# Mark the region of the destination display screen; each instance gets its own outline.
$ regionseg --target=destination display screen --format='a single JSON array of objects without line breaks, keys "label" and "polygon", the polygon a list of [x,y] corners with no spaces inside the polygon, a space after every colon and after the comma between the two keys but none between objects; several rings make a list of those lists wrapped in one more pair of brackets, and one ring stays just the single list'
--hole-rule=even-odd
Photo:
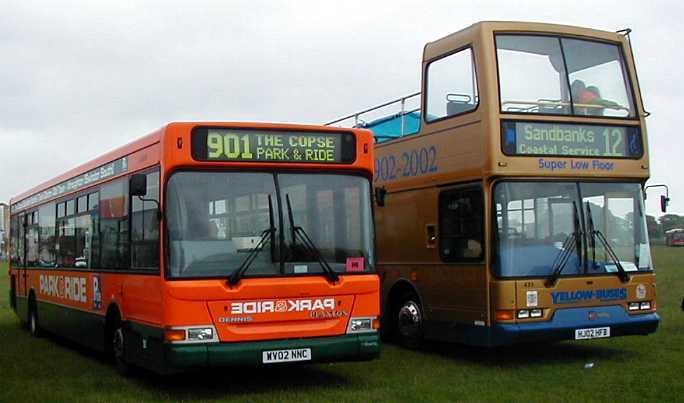
[{"label": "destination display screen", "polygon": [[356,141],[354,135],[350,133],[330,133],[320,132],[264,130],[200,127],[194,129],[192,133],[192,155],[194,159],[202,161],[264,162],[315,163],[349,164],[354,162],[356,158]]},{"label": "destination display screen", "polygon": [[553,156],[594,157],[634,158],[640,158],[643,154],[641,134],[638,127],[574,124],[561,124],[536,122],[502,121],[502,144],[503,152],[508,155]]}]

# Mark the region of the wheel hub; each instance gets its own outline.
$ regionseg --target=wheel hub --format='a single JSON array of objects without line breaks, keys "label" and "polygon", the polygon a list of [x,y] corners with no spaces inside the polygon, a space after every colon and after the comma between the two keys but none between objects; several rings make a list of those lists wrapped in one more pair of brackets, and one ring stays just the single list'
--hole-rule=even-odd
[{"label": "wheel hub", "polygon": [[420,333],[422,326],[422,317],[420,309],[417,303],[409,300],[405,302],[399,310],[398,315],[398,328],[401,335],[407,337],[415,336]]},{"label": "wheel hub", "polygon": [[121,328],[117,328],[114,333],[113,338],[112,344],[114,356],[118,358],[123,357],[124,351],[124,339],[123,332]]}]

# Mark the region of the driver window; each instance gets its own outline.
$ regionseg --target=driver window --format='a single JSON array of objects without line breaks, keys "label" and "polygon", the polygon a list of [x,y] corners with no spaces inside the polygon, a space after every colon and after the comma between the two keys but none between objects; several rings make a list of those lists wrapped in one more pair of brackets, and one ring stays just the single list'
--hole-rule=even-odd
[{"label": "driver window", "polygon": [[457,52],[431,62],[427,67],[426,110],[425,120],[429,122],[444,118],[459,115],[474,110],[479,102],[477,90],[477,84],[472,48],[466,48]]}]

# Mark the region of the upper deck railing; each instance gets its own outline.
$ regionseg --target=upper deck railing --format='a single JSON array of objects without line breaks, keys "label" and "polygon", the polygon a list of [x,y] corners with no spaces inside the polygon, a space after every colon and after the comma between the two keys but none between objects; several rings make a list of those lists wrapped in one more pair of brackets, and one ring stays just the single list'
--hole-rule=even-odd
[{"label": "upper deck railing", "polygon": [[[407,116],[413,116],[416,112],[420,112],[420,107],[407,109],[407,103],[414,100],[419,101],[421,92],[416,92],[411,94],[404,96],[340,118],[326,123],[324,125],[329,126],[337,124],[353,119],[353,128],[368,128],[374,131],[374,135],[377,143],[390,138],[402,137],[405,135],[416,133],[419,128],[419,120],[417,128],[412,122],[407,122]],[[399,125],[397,134],[390,135],[376,132],[373,128],[383,123],[397,123],[397,119]],[[375,116],[371,122],[363,118],[372,114],[378,115],[378,111],[394,105],[398,107],[400,111],[380,116]]]}]

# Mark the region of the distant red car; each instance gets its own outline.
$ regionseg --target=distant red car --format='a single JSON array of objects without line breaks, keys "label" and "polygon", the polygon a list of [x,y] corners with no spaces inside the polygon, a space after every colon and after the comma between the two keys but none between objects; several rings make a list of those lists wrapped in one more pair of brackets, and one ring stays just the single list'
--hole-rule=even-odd
[{"label": "distant red car", "polygon": [[666,246],[684,246],[684,229],[677,229],[675,230],[671,230],[666,232],[665,239]]}]

